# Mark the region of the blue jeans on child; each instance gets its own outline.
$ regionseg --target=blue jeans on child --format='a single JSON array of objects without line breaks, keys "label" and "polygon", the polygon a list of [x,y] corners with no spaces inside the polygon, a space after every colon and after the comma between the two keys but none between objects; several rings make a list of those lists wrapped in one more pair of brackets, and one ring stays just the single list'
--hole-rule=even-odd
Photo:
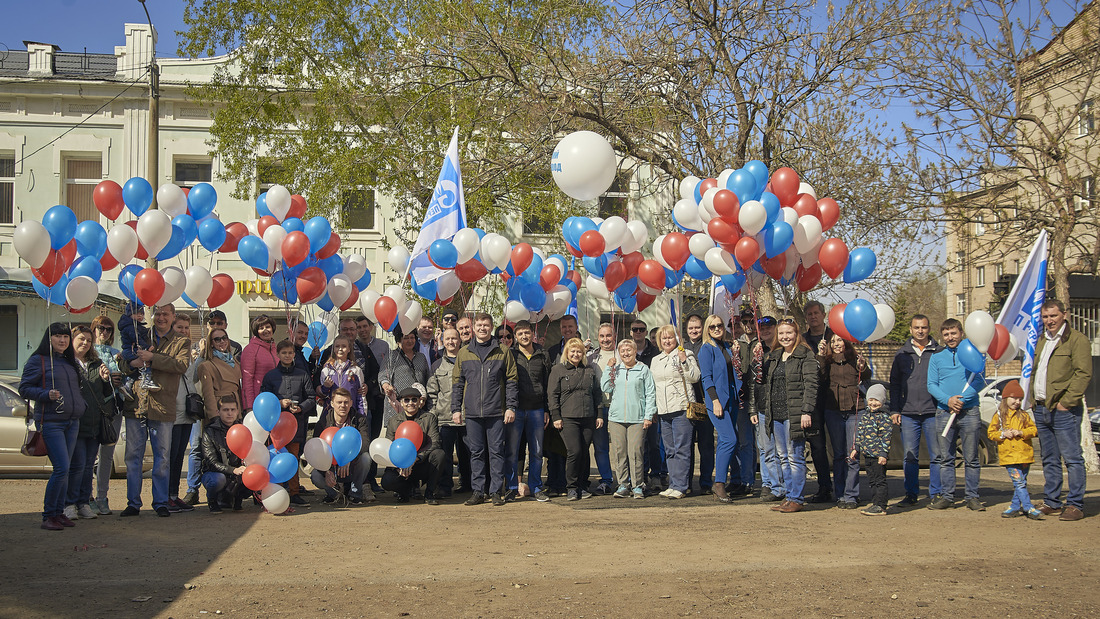
[{"label": "blue jeans on child", "polygon": [[1014,494],[1009,509],[1010,511],[1021,510],[1028,513],[1033,507],[1027,487],[1027,477],[1030,465],[1026,464],[1019,464],[1005,466],[1013,485]]}]

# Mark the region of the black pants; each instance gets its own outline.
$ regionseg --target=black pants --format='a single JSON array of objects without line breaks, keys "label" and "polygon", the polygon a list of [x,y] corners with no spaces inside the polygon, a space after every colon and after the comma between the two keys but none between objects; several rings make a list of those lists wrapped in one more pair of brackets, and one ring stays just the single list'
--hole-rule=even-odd
[{"label": "black pants", "polygon": [[595,429],[596,418],[563,418],[563,427],[560,432],[567,449],[566,464],[566,474],[567,490],[587,490],[589,486],[590,464],[590,449]]},{"label": "black pants", "polygon": [[169,464],[169,478],[168,493],[170,497],[178,497],[184,462],[188,452],[188,444],[192,429],[192,424],[178,424],[172,426],[172,433],[170,445]]},{"label": "black pants", "polygon": [[[367,400],[368,404],[368,408],[370,435],[372,441],[381,436],[384,405],[384,401],[380,398],[371,397]],[[377,474],[377,463],[372,460],[367,475],[368,482],[373,488]]]},{"label": "black pants", "polygon": [[830,471],[830,465],[826,445],[826,440],[824,428],[822,423],[820,431],[806,439],[810,449],[811,458],[817,473],[818,485],[817,494],[831,493],[833,486]]},{"label": "black pants", "polygon": [[886,477],[886,466],[878,463],[878,458],[869,456],[865,458],[864,469],[867,475],[867,481],[872,493],[871,504],[880,506],[885,509],[887,506],[887,499],[888,495]]},{"label": "black pants", "polygon": [[387,467],[382,475],[381,484],[385,490],[394,492],[403,497],[410,497],[417,483],[424,481],[427,486],[424,498],[432,498],[436,497],[436,492],[444,462],[444,455],[442,449],[432,449],[424,454],[419,455],[417,460],[411,468],[411,474],[407,477],[402,477],[397,468]]},{"label": "black pants", "polygon": [[454,460],[453,456],[457,450],[460,487],[467,490],[471,489],[471,472],[470,451],[465,441],[466,431],[466,426],[444,426],[439,427],[442,447],[444,454],[444,467],[441,473],[440,488],[451,492],[454,486],[453,478]]}]

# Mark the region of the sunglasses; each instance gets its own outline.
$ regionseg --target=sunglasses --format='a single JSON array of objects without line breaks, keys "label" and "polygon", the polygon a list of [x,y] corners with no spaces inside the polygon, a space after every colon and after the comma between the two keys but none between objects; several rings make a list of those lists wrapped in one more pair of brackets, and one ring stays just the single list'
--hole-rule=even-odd
[{"label": "sunglasses", "polygon": [[757,321],[757,324],[761,326],[769,326],[776,324],[775,318],[765,317],[767,318],[762,318]]},{"label": "sunglasses", "polygon": [[216,343],[219,342],[227,341],[229,338],[226,336],[220,336],[212,338],[212,341]]},{"label": "sunglasses", "polygon": [[113,327],[105,326],[100,325],[102,326],[97,326],[96,329],[100,330],[107,333],[111,333],[115,330],[114,329]]},{"label": "sunglasses", "polygon": [[644,332],[648,329],[645,327],[635,327],[631,328],[632,332]]},{"label": "sunglasses", "polygon": [[711,325],[708,330],[722,330],[725,328],[721,325],[715,324],[717,325]]},{"label": "sunglasses", "polygon": [[457,322],[457,317],[451,316],[446,316],[442,319],[443,321],[444,322]]},{"label": "sunglasses", "polygon": [[401,398],[400,402],[405,403],[415,403],[419,402],[420,397],[407,397],[405,398]]},{"label": "sunglasses", "polygon": [[792,318],[783,318],[778,321],[778,324],[783,325],[797,325],[796,321]]}]

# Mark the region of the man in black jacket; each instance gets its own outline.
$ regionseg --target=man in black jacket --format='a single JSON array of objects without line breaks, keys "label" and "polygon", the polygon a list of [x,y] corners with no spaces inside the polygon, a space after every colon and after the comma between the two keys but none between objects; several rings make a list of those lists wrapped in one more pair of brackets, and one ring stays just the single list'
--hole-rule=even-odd
[{"label": "man in black jacket", "polygon": [[940,443],[936,426],[936,403],[928,391],[927,384],[928,368],[931,358],[939,349],[937,342],[930,337],[930,321],[926,316],[918,314],[912,317],[910,325],[910,338],[897,352],[893,361],[890,374],[890,405],[893,423],[901,425],[901,436],[905,455],[903,467],[906,497],[898,504],[904,506],[916,505],[919,498],[919,448],[922,433],[930,456],[929,473],[929,495],[933,498],[940,494],[940,467],[936,456]]},{"label": "man in black jacket", "polygon": [[546,390],[551,364],[545,351],[533,341],[533,328],[529,321],[519,321],[514,328],[515,347],[511,350],[516,360],[519,394],[519,408],[516,412],[516,420],[506,428],[506,449],[507,456],[505,478],[507,500],[518,496],[519,480],[519,457],[521,444],[526,447],[528,461],[527,466],[527,482],[531,495],[541,503],[550,500],[542,486],[542,469],[544,432],[550,418],[547,409]]},{"label": "man in black jacket", "polygon": [[416,460],[411,466],[403,468],[388,467],[383,474],[381,481],[383,488],[394,492],[398,502],[405,503],[409,501],[415,487],[421,482],[425,483],[425,503],[429,505],[438,505],[437,490],[440,478],[445,465],[439,430],[438,419],[432,411],[422,408],[427,399],[422,386],[415,382],[414,385],[401,391],[397,397],[404,415],[395,415],[388,420],[386,430],[386,439],[395,440],[399,427],[405,422],[412,421],[419,426],[423,435],[421,444],[417,450]]},{"label": "man in black jacket", "polygon": [[[282,411],[291,413],[297,424],[297,429],[293,440],[286,445],[287,450],[297,457],[300,453],[306,439],[306,426],[309,418],[315,410],[315,393],[309,373],[298,365],[295,344],[289,340],[282,340],[277,346],[278,365],[266,374],[261,385],[261,391],[273,393],[279,397]],[[306,506],[310,505],[300,495],[301,490],[297,475],[294,475],[286,484],[291,504]]]},{"label": "man in black jacket", "polygon": [[230,451],[227,445],[227,434],[230,427],[238,423],[239,411],[237,400],[234,396],[223,396],[218,403],[219,416],[210,423],[203,432],[201,440],[201,483],[206,490],[210,513],[215,514],[222,514],[222,504],[232,500],[233,510],[238,511],[242,509],[242,498],[249,493],[240,478],[246,468],[240,458]]}]

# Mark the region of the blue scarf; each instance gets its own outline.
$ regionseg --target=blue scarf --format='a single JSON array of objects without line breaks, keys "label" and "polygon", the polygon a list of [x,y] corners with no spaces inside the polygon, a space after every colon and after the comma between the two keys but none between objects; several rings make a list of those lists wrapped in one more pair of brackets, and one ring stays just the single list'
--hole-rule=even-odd
[{"label": "blue scarf", "polygon": [[223,352],[215,349],[213,353],[216,358],[221,360],[228,364],[231,368],[235,366],[235,360],[231,352]]}]

